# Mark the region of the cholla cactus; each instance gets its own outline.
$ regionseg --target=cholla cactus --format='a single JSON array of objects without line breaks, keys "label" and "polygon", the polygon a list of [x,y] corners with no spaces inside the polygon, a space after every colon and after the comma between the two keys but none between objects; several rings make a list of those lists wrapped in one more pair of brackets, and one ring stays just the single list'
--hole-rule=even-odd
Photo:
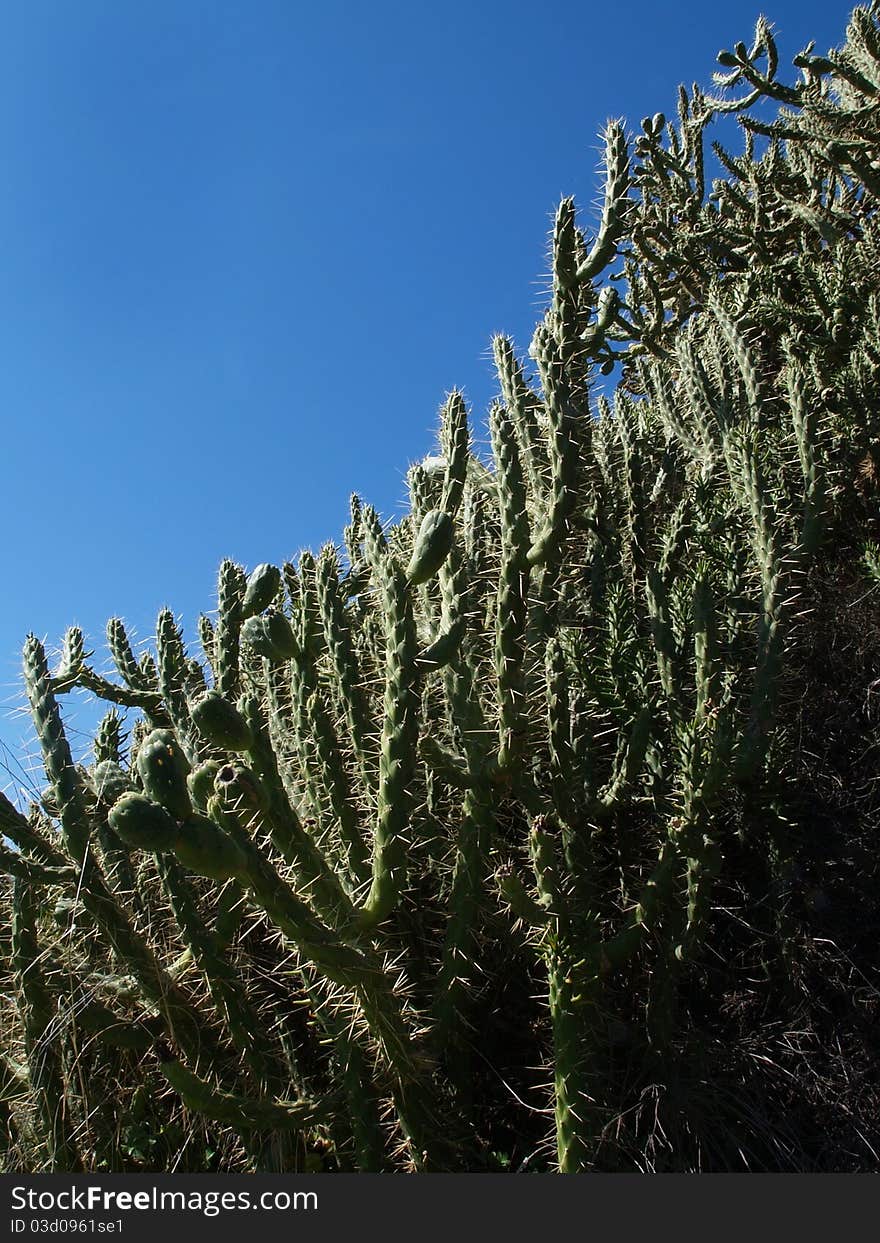
[{"label": "cholla cactus", "polygon": [[[0,798],[12,931],[9,965],[18,1016],[3,1079],[10,1129],[41,1144],[45,1169],[95,1164],[86,1119],[107,1082],[123,1083],[125,1118],[138,1118],[160,1082],[168,1115],[196,1114],[227,1139],[228,1163],[278,1169],[327,1168],[409,1170],[500,1168],[480,1043],[498,1044],[507,994],[526,1010],[537,987],[548,1008],[525,1024],[517,1073],[542,1062],[551,1069],[557,1169],[573,1173],[607,1164],[605,1127],[621,1091],[607,1031],[617,1012],[640,1021],[634,1044],[660,1064],[686,1036],[681,1004],[712,938],[715,885],[735,881],[755,896],[756,873],[782,884],[794,848],[782,810],[780,688],[798,644],[796,599],[814,566],[851,543],[877,578],[876,479],[863,463],[880,463],[877,174],[871,153],[880,142],[880,34],[875,7],[855,10],[843,49],[824,58],[803,53],[796,86],[781,84],[771,27],[761,18],[753,45],[720,54],[719,98],[682,90],[677,125],[656,114],[632,143],[618,121],[606,127],[606,197],[594,241],[580,229],[572,199],[562,200],[552,235],[552,301],[533,338],[534,381],[506,337],[493,342],[500,394],[490,413],[492,468],[472,452],[467,406],[457,391],[443,403],[438,453],[409,472],[412,513],[390,529],[355,496],[342,559],[334,543],[280,567],[220,565],[216,621],[199,618],[200,662],[169,609],[158,616],[155,653],[137,660],[118,617],[106,629],[117,680],[98,675],[75,627],[53,673],[35,636],[25,642],[25,682],[49,786],[28,815]],[[74,764],[59,702],[75,686],[110,702],[89,768]],[[737,112],[747,137],[743,156],[715,149],[728,178],[705,186],[703,142],[710,121]],[[784,105],[770,125],[749,113],[765,97]],[[71,1048],[91,1059],[91,1080],[68,1071]],[[597,392],[597,373],[621,375],[613,402]],[[789,925],[774,925],[781,959],[792,951]]]}]

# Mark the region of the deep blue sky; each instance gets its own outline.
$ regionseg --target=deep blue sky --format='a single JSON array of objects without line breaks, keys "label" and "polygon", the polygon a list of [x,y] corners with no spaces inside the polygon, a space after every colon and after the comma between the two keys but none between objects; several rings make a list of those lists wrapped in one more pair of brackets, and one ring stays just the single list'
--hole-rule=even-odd
[{"label": "deep blue sky", "polygon": [[[437,406],[450,386],[465,388],[480,432],[493,385],[487,350],[493,332],[511,332],[524,353],[541,306],[547,230],[560,195],[575,193],[587,223],[598,193],[598,131],[608,117],[674,111],[678,81],[710,83],[716,50],[751,37],[759,2],[611,4],[448,1],[444,4],[278,0],[30,0],[5,7],[0,57],[0,405],[2,416],[3,603],[0,612],[0,741],[19,753],[29,730],[18,716],[20,644],[29,629],[57,645],[68,623],[81,624],[104,659],[103,624],[118,612],[145,638],[165,603],[192,625],[199,611],[212,608],[217,565],[228,554],[252,566],[340,536],[353,489],[390,517],[403,503],[405,468],[432,448]],[[784,63],[812,37],[821,51],[840,42],[851,6],[832,0],[770,0]],[[85,728],[91,717],[78,706],[72,727]]]}]

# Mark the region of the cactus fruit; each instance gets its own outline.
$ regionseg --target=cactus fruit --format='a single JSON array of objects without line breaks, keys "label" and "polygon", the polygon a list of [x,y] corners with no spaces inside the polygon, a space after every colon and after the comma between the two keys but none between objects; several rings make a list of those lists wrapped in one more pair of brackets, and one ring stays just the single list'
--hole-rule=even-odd
[{"label": "cactus fruit", "polygon": [[298,650],[293,631],[287,618],[277,611],[271,610],[260,616],[248,618],[241,630],[241,639],[253,649],[256,654],[271,661],[284,662],[294,658]]},{"label": "cactus fruit", "polygon": [[454,524],[449,515],[443,510],[432,510],[424,515],[417,534],[411,560],[407,569],[407,577],[412,584],[417,586],[426,582],[436,574],[449,554],[454,536]]},{"label": "cactus fruit", "polygon": [[153,730],[139,747],[137,758],[137,767],[144,789],[149,797],[158,803],[179,820],[191,814],[192,810],[187,784],[190,766],[175,735],[171,730]]},{"label": "cactus fruit", "polygon": [[125,793],[132,789],[131,779],[124,769],[113,760],[103,760],[93,766],[88,776],[89,784],[98,800],[110,807]]},{"label": "cactus fruit", "polygon": [[217,691],[209,691],[192,706],[191,711],[193,721],[202,734],[213,744],[225,750],[238,752],[248,750],[252,742],[252,736],[246,722],[234,705]]},{"label": "cactus fruit", "polygon": [[242,607],[242,614],[245,619],[260,613],[269,608],[276,598],[281,587],[281,572],[275,565],[261,564],[253,570],[247,581]]},{"label": "cactus fruit", "polygon": [[208,800],[214,795],[216,778],[222,766],[221,762],[217,760],[209,760],[193,769],[187,776],[187,786],[191,801],[194,807],[203,812],[207,810]]},{"label": "cactus fruit", "polygon": [[111,826],[123,842],[132,847],[152,851],[172,850],[179,835],[178,824],[166,809],[142,794],[132,792],[123,795],[111,808],[108,819]]}]

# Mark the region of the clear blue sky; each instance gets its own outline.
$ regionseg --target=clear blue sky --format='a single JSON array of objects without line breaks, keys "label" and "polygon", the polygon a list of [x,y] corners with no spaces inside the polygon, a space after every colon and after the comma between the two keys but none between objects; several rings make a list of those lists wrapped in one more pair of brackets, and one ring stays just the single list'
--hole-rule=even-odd
[{"label": "clear blue sky", "polygon": [[[3,532],[0,631],[0,743],[20,752],[29,730],[19,715],[19,651],[28,629],[57,645],[68,623],[80,624],[102,655],[105,618],[120,613],[143,638],[166,603],[192,628],[199,611],[212,607],[217,565],[228,554],[250,566],[340,537],[352,489],[390,516],[400,510],[406,467],[431,449],[438,405],[449,387],[464,387],[480,430],[494,388],[487,350],[494,331],[511,333],[524,353],[541,306],[548,226],[560,195],[574,193],[587,223],[597,196],[598,131],[608,117],[674,111],[678,81],[709,85],[717,49],[750,39],[760,2],[611,4],[448,1],[442,5],[328,0],[32,0],[5,6],[0,61],[0,390]],[[841,41],[851,5],[832,0],[768,0],[785,64],[812,37],[822,51]],[[80,706],[71,717],[76,731],[92,719]]]}]

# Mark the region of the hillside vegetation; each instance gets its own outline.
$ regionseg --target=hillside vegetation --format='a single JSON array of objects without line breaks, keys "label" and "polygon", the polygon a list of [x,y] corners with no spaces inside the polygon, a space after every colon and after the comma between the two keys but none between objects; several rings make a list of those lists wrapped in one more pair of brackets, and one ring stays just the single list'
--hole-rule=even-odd
[{"label": "hillside vegetation", "polygon": [[[2,797],[0,1139],[5,1170],[866,1170],[878,1168],[880,551],[880,4],[854,10],[841,48],[822,57],[808,47],[783,79],[770,24],[759,19],[752,44],[719,53],[713,93],[680,89],[678,118],[607,124],[602,217],[583,222],[569,198],[559,203],[552,235],[550,301],[524,362],[512,340],[494,339],[499,395],[488,414],[492,462],[474,452],[465,400],[455,391],[443,403],[437,453],[409,471],[410,513],[391,526],[356,496],[344,538],[279,567],[221,563],[215,611],[199,619],[200,653],[188,651],[173,612],[160,613],[153,649],[135,654],[119,617],[107,623],[111,671],[71,628],[55,668],[33,634],[24,643],[24,684],[45,766],[46,790],[27,810]],[[87,764],[74,763],[63,722],[64,697],[77,687],[109,702]],[[736,113],[735,152],[710,141],[724,115]]]}]

